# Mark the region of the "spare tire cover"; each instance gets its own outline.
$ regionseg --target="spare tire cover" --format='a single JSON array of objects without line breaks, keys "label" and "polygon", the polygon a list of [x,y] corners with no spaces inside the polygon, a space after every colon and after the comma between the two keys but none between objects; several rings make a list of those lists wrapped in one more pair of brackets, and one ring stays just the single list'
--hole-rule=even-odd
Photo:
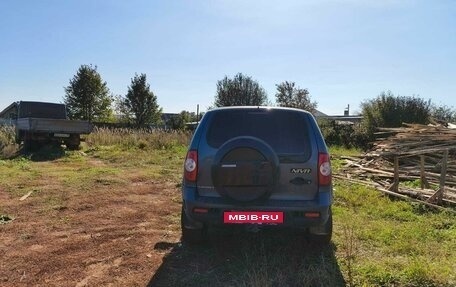
[{"label": "spare tire cover", "polygon": [[224,197],[237,202],[250,203],[254,201],[261,201],[267,199],[277,186],[279,161],[277,156],[269,145],[261,139],[247,136],[243,136],[234,138],[224,143],[217,152],[214,158],[212,169],[212,181],[217,192]]}]

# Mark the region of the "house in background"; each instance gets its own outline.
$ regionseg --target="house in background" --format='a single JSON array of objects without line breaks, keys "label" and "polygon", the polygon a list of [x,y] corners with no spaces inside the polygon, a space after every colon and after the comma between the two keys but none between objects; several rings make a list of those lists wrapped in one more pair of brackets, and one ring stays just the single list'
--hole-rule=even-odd
[{"label": "house in background", "polygon": [[316,119],[324,119],[333,120],[337,122],[339,124],[353,124],[360,123],[363,117],[362,115],[350,115],[349,108],[351,107],[348,105],[346,109],[345,107],[344,114],[342,115],[329,115],[325,114],[318,110],[316,110],[313,114]]}]

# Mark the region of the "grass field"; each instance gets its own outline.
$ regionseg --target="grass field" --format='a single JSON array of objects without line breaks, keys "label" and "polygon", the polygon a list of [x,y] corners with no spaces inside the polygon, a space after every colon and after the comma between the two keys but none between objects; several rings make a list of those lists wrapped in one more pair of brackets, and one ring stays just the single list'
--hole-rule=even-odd
[{"label": "grass field", "polygon": [[[0,161],[0,249],[0,286],[187,286],[456,286],[456,216],[452,213],[437,212],[416,204],[390,199],[371,189],[335,180],[334,231],[333,244],[325,247],[311,246],[306,238],[289,230],[266,229],[254,234],[239,228],[227,230],[211,230],[209,242],[202,246],[188,246],[180,242],[180,185],[183,160],[189,135],[185,134],[157,135],[118,133],[111,136],[107,130],[91,134],[81,151],[70,152],[60,149],[49,149],[33,154]],[[358,151],[333,148],[333,154],[356,154]],[[336,168],[341,165],[336,159],[332,164]],[[20,199],[31,192],[27,199]]]}]

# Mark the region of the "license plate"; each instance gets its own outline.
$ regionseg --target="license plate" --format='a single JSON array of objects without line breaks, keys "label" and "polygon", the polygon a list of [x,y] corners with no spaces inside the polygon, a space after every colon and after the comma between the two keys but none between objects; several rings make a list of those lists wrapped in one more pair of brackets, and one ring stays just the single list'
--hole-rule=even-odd
[{"label": "license plate", "polygon": [[57,137],[66,138],[70,137],[70,134],[58,133],[54,133],[54,137]]},{"label": "license plate", "polygon": [[227,224],[282,224],[284,216],[283,217],[283,212],[254,212],[232,211],[225,211],[224,214],[224,223]]}]

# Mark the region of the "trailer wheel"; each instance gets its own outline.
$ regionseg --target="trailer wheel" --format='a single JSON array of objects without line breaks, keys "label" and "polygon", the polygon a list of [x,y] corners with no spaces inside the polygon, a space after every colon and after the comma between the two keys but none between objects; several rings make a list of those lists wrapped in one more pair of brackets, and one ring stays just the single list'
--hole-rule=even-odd
[{"label": "trailer wheel", "polygon": [[78,150],[80,145],[80,138],[79,134],[71,134],[69,138],[65,143],[66,147],[70,150]]},{"label": "trailer wheel", "polygon": [[41,147],[41,142],[35,139],[33,133],[29,132],[25,132],[24,134],[23,141],[24,145],[23,146],[24,151],[29,152],[33,152],[39,150]]},{"label": "trailer wheel", "polygon": [[37,140],[28,139],[24,140],[24,151],[29,152],[35,152],[40,150],[42,146],[42,143],[39,141]]},{"label": "trailer wheel", "polygon": [[67,144],[67,148],[70,150],[78,150],[79,149],[79,145]]}]

